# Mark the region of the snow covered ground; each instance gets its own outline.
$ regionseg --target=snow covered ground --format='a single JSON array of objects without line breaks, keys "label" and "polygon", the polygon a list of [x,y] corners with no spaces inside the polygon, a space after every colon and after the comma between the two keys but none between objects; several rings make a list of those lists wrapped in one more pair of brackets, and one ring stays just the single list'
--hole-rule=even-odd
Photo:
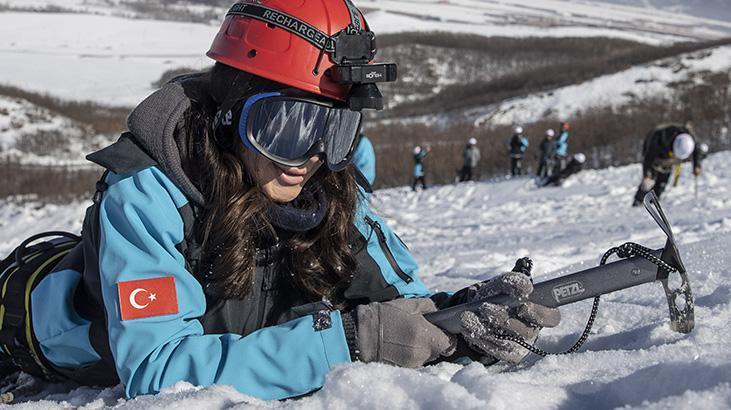
[{"label": "snow covered ground", "polygon": [[[686,164],[680,185],[667,191],[662,202],[678,241],[696,299],[696,328],[689,336],[670,331],[665,296],[659,284],[649,284],[603,297],[593,333],[579,354],[541,359],[532,356],[518,367],[442,364],[415,371],[377,364],[351,364],[333,369],[322,390],[304,399],[281,402],[264,402],[247,397],[226,386],[199,388],[182,382],[157,395],[124,400],[121,387],[102,390],[80,388],[68,391],[68,386],[52,386],[34,401],[17,406],[23,409],[99,408],[112,407],[122,409],[182,408],[413,409],[579,409],[630,408],[653,409],[725,409],[731,407],[731,352],[727,327],[731,321],[731,184],[731,152],[722,152],[707,158],[695,198],[693,179]],[[639,164],[619,168],[586,171],[569,179],[562,188],[536,188],[528,177],[496,182],[440,186],[413,194],[406,187],[377,191],[373,198],[374,205],[409,246],[420,263],[422,278],[434,290],[454,290],[510,269],[516,259],[529,254],[535,261],[534,275],[538,281],[596,265],[606,249],[630,240],[652,247],[662,247],[663,235],[643,209],[629,207],[640,176]],[[2,203],[0,207],[0,253],[7,253],[24,237],[36,231],[55,229],[79,230],[85,204],[37,206]],[[539,346],[555,351],[569,347],[582,331],[591,306],[587,301],[562,308],[563,321],[559,328],[543,332]]]},{"label": "snow covered ground", "polygon": [[51,95],[69,100],[89,100],[112,106],[133,106],[153,91],[153,83],[167,70],[184,67],[202,69],[213,64],[205,55],[219,27],[202,24],[129,19],[117,17],[85,14],[0,12],[0,82],[28,90]]}]

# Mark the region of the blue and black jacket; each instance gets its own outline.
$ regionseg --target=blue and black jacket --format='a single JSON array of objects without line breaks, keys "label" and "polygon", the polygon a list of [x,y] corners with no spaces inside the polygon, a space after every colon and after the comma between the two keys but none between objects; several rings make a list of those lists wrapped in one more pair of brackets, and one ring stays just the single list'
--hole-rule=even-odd
[{"label": "blue and black jacket", "polygon": [[414,154],[414,158],[415,164],[413,173],[415,178],[422,177],[424,176],[425,172],[423,161],[428,156],[429,152],[423,148],[419,153]]},{"label": "blue and black jacket", "polygon": [[562,157],[567,157],[568,147],[569,132],[565,130],[561,132],[561,133],[556,140],[555,155]]},{"label": "blue and black jacket", "polygon": [[527,138],[521,135],[516,134],[511,137],[508,145],[510,154],[512,158],[523,158],[524,155],[529,145],[529,142]]},{"label": "blue and black jacket", "polygon": [[[258,251],[253,292],[244,299],[224,299],[211,293],[199,274],[200,247],[195,241],[194,229],[198,210],[203,204],[202,196],[182,171],[175,130],[191,103],[188,95],[199,79],[194,77],[166,85],[139,105],[129,117],[129,131],[116,143],[88,157],[108,170],[98,187],[93,204],[86,212],[81,243],[33,290],[33,329],[43,354],[55,370],[83,384],[108,385],[122,383],[128,396],[153,393],[182,380],[198,385],[227,384],[246,394],[265,399],[281,399],[305,394],[321,387],[330,368],[351,361],[340,312],[320,303],[300,305],[302,301],[285,299],[277,290],[278,279],[283,273],[277,263],[280,249],[277,243]],[[444,305],[448,295],[432,295],[418,277],[418,266],[406,247],[363,199],[358,205],[351,243],[358,266],[344,297],[353,305],[404,297],[431,297]],[[172,276],[177,297],[178,313],[135,319],[121,320],[119,283]]]}]

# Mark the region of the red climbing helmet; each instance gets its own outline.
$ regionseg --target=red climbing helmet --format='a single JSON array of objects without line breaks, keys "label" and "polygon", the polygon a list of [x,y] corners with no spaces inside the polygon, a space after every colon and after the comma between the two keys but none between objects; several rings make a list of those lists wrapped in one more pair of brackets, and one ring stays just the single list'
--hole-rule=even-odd
[{"label": "red climbing helmet", "polygon": [[[376,52],[375,35],[370,31],[362,14],[349,0],[243,0],[235,4],[229,11],[207,55],[218,62],[302,90],[346,102],[360,85],[369,85],[358,92],[375,91],[380,95],[374,82],[396,81],[396,64],[371,64]],[[353,108],[381,108],[371,106]]]}]

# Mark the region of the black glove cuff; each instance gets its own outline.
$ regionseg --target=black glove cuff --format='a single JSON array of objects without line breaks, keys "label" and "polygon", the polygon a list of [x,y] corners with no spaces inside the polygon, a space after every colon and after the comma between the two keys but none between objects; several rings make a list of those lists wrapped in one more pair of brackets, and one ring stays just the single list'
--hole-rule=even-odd
[{"label": "black glove cuff", "polygon": [[348,346],[351,359],[354,362],[360,360],[360,352],[358,344],[357,329],[357,313],[355,309],[349,312],[341,312],[341,318],[346,339]]}]

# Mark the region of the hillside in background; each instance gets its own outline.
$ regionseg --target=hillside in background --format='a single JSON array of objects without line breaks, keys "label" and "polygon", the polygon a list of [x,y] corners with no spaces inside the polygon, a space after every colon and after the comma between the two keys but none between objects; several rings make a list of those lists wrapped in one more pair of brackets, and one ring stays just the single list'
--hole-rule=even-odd
[{"label": "hillside in background", "polygon": [[[692,16],[679,8],[659,4],[648,13],[649,2],[627,6],[594,1],[538,0],[527,4],[519,0],[483,1],[474,0],[357,1],[366,12],[369,23],[379,35],[379,59],[399,63],[400,81],[382,86],[388,110],[369,114],[364,130],[377,142],[379,187],[409,183],[412,145],[428,143],[439,148],[429,172],[432,182],[449,182],[460,165],[460,151],[467,136],[476,136],[485,149],[478,173],[483,178],[503,173],[507,165],[502,147],[513,123],[524,124],[535,148],[544,130],[566,119],[573,123],[572,149],[588,153],[591,166],[621,165],[637,160],[637,139],[658,121],[695,121],[703,140],[712,143],[712,150],[727,148],[728,107],[728,48],[729,21]],[[211,67],[212,61],[204,56],[229,1],[0,0],[0,93],[13,108],[0,111],[0,128],[10,130],[0,138],[0,159],[7,161],[0,173],[0,181],[18,181],[16,170],[32,164],[68,164],[73,156],[81,163],[81,153],[112,139],[124,128],[127,111],[174,74]],[[57,127],[53,135],[44,130],[55,121],[70,121],[73,126]],[[38,117],[37,112],[59,117],[50,122]],[[3,185],[13,192],[19,185],[9,182]]]},{"label": "hillside in background", "polygon": [[[575,22],[590,22],[598,26],[610,26],[625,21],[628,17],[657,21],[654,16],[641,16],[639,9],[651,10],[656,14],[692,16],[710,20],[731,21],[731,4],[724,0],[537,0],[529,3],[517,0],[498,1],[488,0],[421,0],[418,4],[440,3],[429,16],[431,21],[471,21],[483,14],[502,24],[507,16],[509,23],[522,22],[531,25],[566,25]],[[63,11],[102,14],[134,18],[199,22],[215,22],[235,0],[2,0],[0,4],[0,10],[4,9],[55,12]],[[390,9],[400,4],[394,11],[405,16],[418,17],[423,15],[424,8],[409,6],[407,1],[390,0],[386,1],[361,1],[355,3],[360,7],[372,7],[376,9]],[[473,12],[466,18],[463,13],[453,13],[442,11],[450,5],[468,8]],[[699,18],[688,21],[679,21],[680,26],[698,24]]]},{"label": "hillside in background", "polygon": [[602,0],[603,2],[617,4],[646,7],[652,9],[659,9],[684,13],[696,16],[721,20],[731,21],[731,3],[726,0]]}]

